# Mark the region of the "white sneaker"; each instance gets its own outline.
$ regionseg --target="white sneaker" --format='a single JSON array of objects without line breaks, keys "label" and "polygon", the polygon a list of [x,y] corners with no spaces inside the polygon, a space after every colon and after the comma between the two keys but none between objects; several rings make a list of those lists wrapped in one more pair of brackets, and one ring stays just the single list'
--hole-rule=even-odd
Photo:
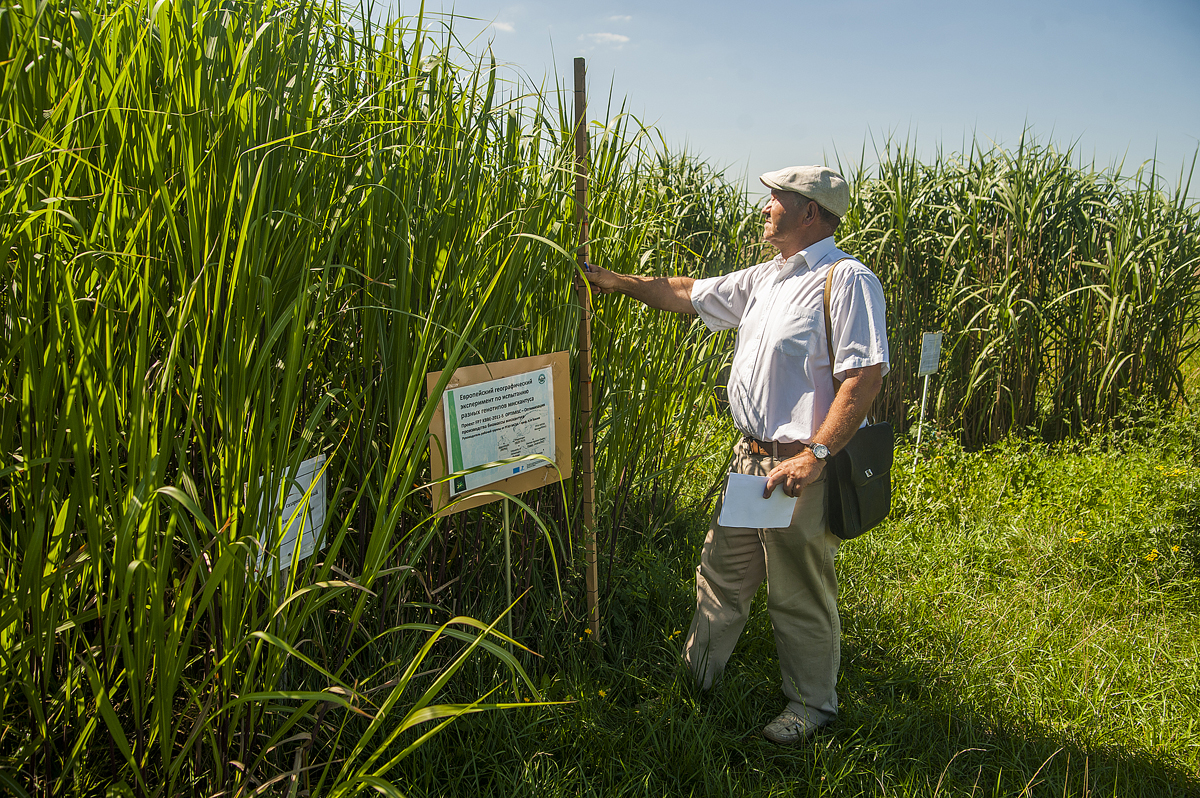
[{"label": "white sneaker", "polygon": [[765,726],[762,732],[767,739],[779,744],[790,745],[807,738],[816,732],[820,727],[801,716],[789,708],[785,708],[775,719]]}]

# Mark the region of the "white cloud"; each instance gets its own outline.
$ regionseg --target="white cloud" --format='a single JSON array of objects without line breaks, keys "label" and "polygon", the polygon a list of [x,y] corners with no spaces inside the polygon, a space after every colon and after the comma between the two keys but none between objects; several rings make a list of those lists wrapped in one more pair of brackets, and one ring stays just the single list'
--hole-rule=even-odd
[{"label": "white cloud", "polygon": [[609,21],[618,22],[628,22],[632,21],[632,16],[626,15],[615,15],[608,18]]},{"label": "white cloud", "polygon": [[624,35],[604,32],[582,35],[579,39],[586,39],[598,44],[621,45],[630,41],[629,37]]},{"label": "white cloud", "polygon": [[515,28],[512,23],[496,21],[491,24],[491,27],[503,32],[510,33],[514,32]]}]

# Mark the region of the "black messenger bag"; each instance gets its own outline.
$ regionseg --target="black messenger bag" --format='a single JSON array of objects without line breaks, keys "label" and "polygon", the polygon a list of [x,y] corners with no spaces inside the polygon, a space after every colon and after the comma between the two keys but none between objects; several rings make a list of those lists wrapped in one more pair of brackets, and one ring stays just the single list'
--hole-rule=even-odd
[{"label": "black messenger bag", "polygon": [[889,515],[891,490],[890,470],[893,462],[894,437],[890,424],[883,422],[860,428],[847,446],[829,459],[832,471],[826,479],[828,500],[830,530],[842,540],[852,539],[882,522]]},{"label": "black messenger bag", "polygon": [[[890,512],[891,483],[890,472],[893,463],[894,437],[892,428],[886,421],[861,427],[846,446],[830,458],[826,480],[830,531],[842,540],[855,538],[882,522]],[[834,363],[830,302],[833,274],[840,260],[830,267],[825,283],[824,296],[825,321],[831,373]],[[835,395],[841,383],[834,378]]]}]

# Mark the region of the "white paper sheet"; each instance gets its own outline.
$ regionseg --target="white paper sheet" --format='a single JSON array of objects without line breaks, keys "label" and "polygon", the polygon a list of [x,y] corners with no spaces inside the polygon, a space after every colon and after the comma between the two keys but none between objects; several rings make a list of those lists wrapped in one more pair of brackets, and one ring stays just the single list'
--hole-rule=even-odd
[{"label": "white paper sheet", "polygon": [[318,548],[320,534],[323,528],[326,512],[325,477],[323,469],[325,458],[323,454],[302,462],[294,476],[290,470],[285,470],[284,479],[287,492],[280,521],[285,527],[280,543],[277,557],[268,548],[274,537],[271,530],[264,531],[260,536],[260,545],[257,571],[271,574],[277,565],[282,570],[287,570],[292,562],[294,550],[299,546],[300,550],[297,560],[301,561],[312,555]]},{"label": "white paper sheet", "polygon": [[722,508],[718,521],[722,526],[756,528],[782,528],[790,525],[797,498],[785,496],[781,486],[777,486],[769,499],[763,499],[767,478],[759,476],[729,473]]}]

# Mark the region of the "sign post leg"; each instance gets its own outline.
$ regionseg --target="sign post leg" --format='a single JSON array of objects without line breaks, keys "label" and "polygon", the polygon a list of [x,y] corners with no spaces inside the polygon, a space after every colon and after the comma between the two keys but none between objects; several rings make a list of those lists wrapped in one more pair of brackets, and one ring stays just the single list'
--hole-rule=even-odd
[{"label": "sign post leg", "polygon": [[926,409],[926,403],[929,379],[930,375],[926,374],[924,380],[924,385],[922,395],[922,399],[921,410],[918,427],[918,433],[914,455],[913,472],[915,472],[919,456],[919,448],[921,440],[923,421]]},{"label": "sign post leg", "polygon": [[[503,501],[503,525],[505,556],[506,597],[508,637],[513,638],[512,605],[512,571],[510,529],[510,500],[506,497]],[[511,643],[508,647],[511,651]]]}]

